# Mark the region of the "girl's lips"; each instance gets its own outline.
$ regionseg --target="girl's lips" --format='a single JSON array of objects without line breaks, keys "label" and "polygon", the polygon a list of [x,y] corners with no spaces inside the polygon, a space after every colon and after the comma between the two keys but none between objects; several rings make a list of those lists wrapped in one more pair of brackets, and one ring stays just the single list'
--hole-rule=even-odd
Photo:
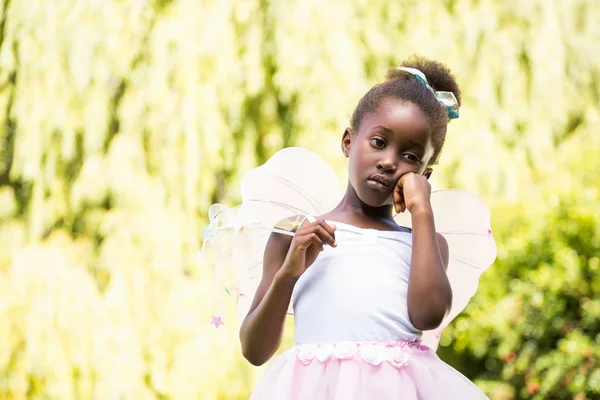
[{"label": "girl's lips", "polygon": [[375,189],[380,190],[387,190],[389,187],[389,185],[386,185],[381,182],[372,179],[368,179],[367,181],[367,185]]},{"label": "girl's lips", "polygon": [[373,175],[367,179],[368,184],[371,186],[371,185],[375,185],[378,187],[383,187],[387,188],[391,185],[391,181],[390,178],[384,175],[380,174],[375,174]]}]

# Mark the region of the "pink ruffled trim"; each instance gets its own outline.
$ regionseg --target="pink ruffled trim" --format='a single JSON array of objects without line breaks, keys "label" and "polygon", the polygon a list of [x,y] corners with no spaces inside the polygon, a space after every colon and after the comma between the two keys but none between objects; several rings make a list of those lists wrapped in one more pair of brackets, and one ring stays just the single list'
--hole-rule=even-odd
[{"label": "pink ruffled trim", "polygon": [[398,368],[402,367],[408,363],[411,354],[418,352],[423,352],[430,351],[429,347],[423,345],[419,342],[330,342],[328,343],[310,343],[297,345],[286,352],[286,357],[290,358],[295,357],[304,364],[310,364],[315,359],[320,362],[327,362],[331,360],[347,360],[356,358],[373,365],[379,365],[383,362],[387,362]]}]

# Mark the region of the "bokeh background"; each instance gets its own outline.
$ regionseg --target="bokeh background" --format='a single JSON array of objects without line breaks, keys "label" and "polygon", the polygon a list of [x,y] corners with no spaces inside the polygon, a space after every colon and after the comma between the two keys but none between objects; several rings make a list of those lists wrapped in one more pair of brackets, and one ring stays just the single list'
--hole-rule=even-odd
[{"label": "bokeh background", "polygon": [[[345,162],[339,150],[339,139],[360,96],[384,77],[387,70],[414,53],[446,62],[464,89],[461,118],[451,123],[444,153],[434,173],[436,185],[472,190],[489,203],[499,252],[497,261],[483,276],[479,292],[463,315],[445,330],[438,354],[474,381],[493,399],[600,399],[600,134],[600,3],[596,0],[393,0],[2,0],[0,26],[0,394],[0,399],[246,399],[263,369],[251,367],[240,355],[233,299],[226,303],[227,323],[216,330],[210,323],[213,311],[212,270],[197,259],[210,203],[238,204],[240,175],[285,146],[304,146],[326,158],[345,180]],[[292,344],[288,328],[284,348]]]}]

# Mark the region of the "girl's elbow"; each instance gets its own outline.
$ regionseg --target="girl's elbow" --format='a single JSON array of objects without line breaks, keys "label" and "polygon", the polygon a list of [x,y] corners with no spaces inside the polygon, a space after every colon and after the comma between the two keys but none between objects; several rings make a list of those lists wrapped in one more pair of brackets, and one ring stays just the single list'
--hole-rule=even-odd
[{"label": "girl's elbow", "polygon": [[261,344],[251,340],[250,336],[248,334],[249,332],[245,331],[243,324],[240,330],[240,337],[241,351],[243,356],[248,362],[254,366],[261,366],[267,362],[272,355],[265,348],[261,347]]},{"label": "girl's elbow", "polygon": [[445,315],[429,315],[421,318],[416,318],[412,325],[418,330],[423,331],[429,331],[438,328],[441,324]]},{"label": "girl's elbow", "polygon": [[260,356],[251,352],[248,349],[242,348],[242,353],[244,357],[248,362],[254,366],[258,367],[263,365],[265,364],[267,360]]},{"label": "girl's elbow", "polygon": [[452,295],[450,294],[444,301],[440,301],[437,306],[430,307],[426,312],[418,313],[415,319],[411,319],[415,328],[421,331],[427,331],[435,329],[439,327],[442,323],[444,319],[448,314],[450,310],[452,302]]},{"label": "girl's elbow", "polygon": [[244,340],[244,336],[240,334],[241,349],[243,357],[251,364],[254,366],[260,366],[264,364],[268,359],[261,354],[260,349],[257,348],[256,344],[250,343],[246,340]]}]

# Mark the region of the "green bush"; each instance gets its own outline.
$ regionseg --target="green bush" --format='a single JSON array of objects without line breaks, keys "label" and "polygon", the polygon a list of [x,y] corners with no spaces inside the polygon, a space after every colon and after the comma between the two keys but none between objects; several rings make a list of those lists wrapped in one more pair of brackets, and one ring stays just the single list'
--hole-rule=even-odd
[{"label": "green bush", "polygon": [[600,399],[600,267],[600,214],[597,209],[600,199],[594,192],[587,196],[583,190],[565,197],[537,221],[512,221],[509,229],[503,230],[501,240],[508,250],[500,253],[498,261],[484,277],[480,291],[466,312],[447,331],[445,340],[453,339],[454,354],[446,349],[441,351],[448,361],[463,370],[494,398],[569,399]]}]

